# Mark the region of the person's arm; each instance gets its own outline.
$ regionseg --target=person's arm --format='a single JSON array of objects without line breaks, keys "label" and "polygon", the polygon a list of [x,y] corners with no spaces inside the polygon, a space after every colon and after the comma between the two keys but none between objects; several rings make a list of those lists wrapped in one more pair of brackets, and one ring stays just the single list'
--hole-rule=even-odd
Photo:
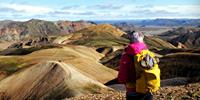
[{"label": "person's arm", "polygon": [[124,53],[126,54],[123,54],[120,60],[120,64],[119,68],[118,79],[119,83],[123,83],[122,84],[127,82],[128,80],[128,76],[129,78],[128,74],[129,70],[128,72],[131,60],[128,55],[129,54]]}]

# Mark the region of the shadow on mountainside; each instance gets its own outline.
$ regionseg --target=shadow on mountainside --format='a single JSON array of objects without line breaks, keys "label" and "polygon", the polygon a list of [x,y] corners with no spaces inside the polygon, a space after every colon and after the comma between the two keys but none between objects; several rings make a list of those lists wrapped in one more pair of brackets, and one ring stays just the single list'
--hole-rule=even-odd
[{"label": "shadow on mountainside", "polygon": [[48,44],[50,45],[36,46],[35,46],[27,48],[8,48],[1,51],[0,54],[1,55],[5,56],[10,55],[24,55],[32,53],[32,52],[44,49],[57,48],[61,47],[57,45],[52,45]]}]

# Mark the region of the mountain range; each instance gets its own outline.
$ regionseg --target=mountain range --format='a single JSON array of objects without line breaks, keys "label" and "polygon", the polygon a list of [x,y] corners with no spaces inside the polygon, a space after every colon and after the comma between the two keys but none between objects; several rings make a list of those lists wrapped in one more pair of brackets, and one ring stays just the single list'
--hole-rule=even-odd
[{"label": "mountain range", "polygon": [[23,22],[15,21],[8,21],[10,20],[4,21],[0,21],[0,40],[3,41],[18,41],[27,39],[37,37],[45,37],[58,35],[67,34],[73,32],[74,32],[83,28],[93,25],[92,23],[84,21],[74,21],[76,22],[68,21],[56,21],[56,22],[40,20],[36,19],[31,19],[31,20]]},{"label": "mountain range", "polygon": [[109,20],[97,21],[93,21],[99,24],[102,23],[107,23],[118,26],[119,25],[128,23],[126,24],[128,25],[143,26],[171,26],[169,27],[176,26],[193,26],[197,27],[196,26],[198,27],[200,24],[200,19],[146,19],[142,20],[143,19],[139,20]]},{"label": "mountain range", "polygon": [[172,30],[165,32],[164,33],[159,35],[160,37],[160,38],[164,39],[177,46],[181,43],[182,44],[186,47],[191,48],[199,48],[200,46],[200,28],[191,28],[185,27],[181,27],[179,28],[175,28]]},{"label": "mountain range", "polygon": [[[82,21],[70,22],[72,21],[56,21],[54,22],[33,19],[25,22],[11,21],[2,21],[0,25],[1,31],[0,38],[1,36],[0,49],[0,99],[5,100],[17,100],[28,99],[33,100],[37,99],[52,100],[59,99],[84,100],[103,99],[107,100],[111,99],[116,100],[118,99],[125,100],[125,89],[117,80],[117,74],[120,59],[126,47],[130,42],[128,38],[127,31],[125,32],[116,26],[109,24],[96,24],[92,22]],[[159,65],[161,70],[161,89],[155,94],[154,99],[157,100],[170,98],[179,100],[185,98],[194,99],[198,99],[200,95],[199,89],[200,73],[199,61],[200,57],[199,40],[199,28],[195,27],[186,27],[173,27],[158,34],[148,34],[144,33],[144,40],[149,49],[160,59]],[[177,42],[183,46],[176,46]],[[153,30],[145,30],[149,32]]]}]

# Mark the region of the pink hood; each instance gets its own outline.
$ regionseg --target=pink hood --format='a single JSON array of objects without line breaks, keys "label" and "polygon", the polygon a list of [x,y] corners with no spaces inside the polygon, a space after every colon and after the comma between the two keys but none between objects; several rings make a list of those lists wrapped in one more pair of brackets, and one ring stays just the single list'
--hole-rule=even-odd
[{"label": "pink hood", "polygon": [[[136,42],[129,44],[127,48],[126,47],[125,52],[122,56],[120,60],[120,63],[118,77],[118,81],[123,84],[124,84],[128,83],[133,82],[135,83],[136,79],[136,77],[134,73],[135,73],[135,69],[134,65],[135,66],[133,61],[131,57],[130,56],[130,55],[134,55],[139,53],[143,50],[147,49],[147,45],[146,47],[145,43],[141,42]],[[136,90],[135,88],[131,88],[125,85],[127,90],[127,94],[129,92],[135,92]]]},{"label": "pink hood", "polygon": [[136,42],[129,44],[125,51],[127,54],[134,55],[139,53],[143,50],[147,49],[147,45],[146,47],[145,43],[141,42]]}]

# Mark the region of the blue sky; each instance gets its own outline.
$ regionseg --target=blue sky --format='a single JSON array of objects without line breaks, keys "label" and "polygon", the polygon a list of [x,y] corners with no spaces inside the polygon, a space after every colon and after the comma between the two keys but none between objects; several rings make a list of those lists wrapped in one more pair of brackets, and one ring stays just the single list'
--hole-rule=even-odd
[{"label": "blue sky", "polygon": [[0,20],[27,20],[31,19],[56,20],[119,20],[124,19],[122,20],[129,19],[144,19],[167,18],[200,18],[200,0],[0,0]]}]

